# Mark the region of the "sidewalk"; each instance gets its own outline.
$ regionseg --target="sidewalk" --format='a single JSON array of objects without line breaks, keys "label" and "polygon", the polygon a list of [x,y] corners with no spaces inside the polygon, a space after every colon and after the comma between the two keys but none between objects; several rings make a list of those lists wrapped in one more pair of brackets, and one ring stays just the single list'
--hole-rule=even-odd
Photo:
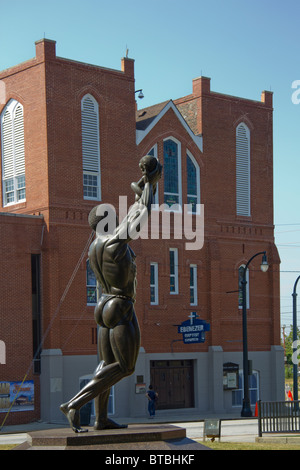
[{"label": "sidewalk", "polygon": [[[149,419],[148,416],[144,416],[131,418],[124,418],[112,417],[113,420],[120,424],[133,424],[174,423],[202,422],[207,419],[234,420],[242,419],[240,413],[234,414],[224,414],[220,415],[214,414],[205,414],[197,415],[191,412],[187,413],[176,410],[171,412],[157,411],[154,419]],[[65,423],[49,423],[41,421],[37,421],[25,424],[15,425],[4,425],[0,432],[0,438],[2,434],[20,433],[24,433],[41,430],[70,427],[66,419]]]},{"label": "sidewalk", "polygon": [[[196,415],[190,412],[188,413],[178,410],[174,411],[157,411],[154,419],[150,419],[146,416],[131,418],[112,418],[120,424],[146,424],[151,425],[160,423],[163,424],[174,424],[186,428],[187,437],[191,439],[202,441],[203,433],[204,421],[208,419],[221,419],[221,440],[224,442],[260,442],[293,443],[300,446],[300,436],[291,434],[280,435],[266,434],[261,438],[258,437],[258,421],[256,417],[248,418],[241,418],[240,414],[206,414]],[[27,433],[51,429],[68,428],[68,423],[49,423],[40,421],[30,423],[21,425],[10,425],[4,426],[0,432],[0,444],[11,443],[19,444],[27,439]]]}]

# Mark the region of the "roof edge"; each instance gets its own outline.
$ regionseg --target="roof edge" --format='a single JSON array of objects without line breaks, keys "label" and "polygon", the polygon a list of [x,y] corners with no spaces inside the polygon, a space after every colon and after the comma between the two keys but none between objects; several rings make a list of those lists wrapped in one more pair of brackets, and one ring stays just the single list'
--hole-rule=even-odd
[{"label": "roof edge", "polygon": [[172,100],[170,100],[151,122],[148,127],[144,130],[136,130],[136,144],[139,145],[142,141],[152,130],[167,112],[172,109],[176,116],[191,138],[200,150],[203,153],[203,140],[201,135],[195,135],[185,120],[176,106]]}]

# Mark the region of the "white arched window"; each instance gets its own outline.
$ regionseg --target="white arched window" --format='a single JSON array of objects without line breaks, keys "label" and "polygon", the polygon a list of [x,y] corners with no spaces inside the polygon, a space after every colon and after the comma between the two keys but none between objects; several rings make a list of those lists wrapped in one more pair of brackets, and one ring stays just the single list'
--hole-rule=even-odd
[{"label": "white arched window", "polygon": [[251,216],[250,207],[250,132],[245,123],[240,123],[236,129],[236,208],[238,216]]},{"label": "white arched window", "polygon": [[81,104],[82,132],[82,150],[83,172],[83,181],[84,199],[101,200],[101,185],[100,162],[100,143],[99,120],[99,109],[98,104],[94,98],[88,94],[83,97]]},{"label": "white arched window", "polygon": [[5,206],[26,200],[25,175],[25,161],[24,138],[24,130],[23,107],[20,103],[15,100],[10,100],[1,114],[1,131],[2,175],[3,197],[3,206]]},{"label": "white arched window", "polygon": [[196,209],[199,209],[196,204],[200,204],[200,171],[199,166],[192,155],[188,151],[186,156],[187,164],[187,204],[190,204],[192,207],[192,212],[195,213],[200,212]]}]

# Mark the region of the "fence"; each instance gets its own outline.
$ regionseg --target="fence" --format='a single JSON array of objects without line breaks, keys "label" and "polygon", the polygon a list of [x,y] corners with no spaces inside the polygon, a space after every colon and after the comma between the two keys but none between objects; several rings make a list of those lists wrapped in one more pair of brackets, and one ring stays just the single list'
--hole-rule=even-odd
[{"label": "fence", "polygon": [[300,401],[265,402],[258,401],[258,431],[260,438],[263,433],[300,433]]}]

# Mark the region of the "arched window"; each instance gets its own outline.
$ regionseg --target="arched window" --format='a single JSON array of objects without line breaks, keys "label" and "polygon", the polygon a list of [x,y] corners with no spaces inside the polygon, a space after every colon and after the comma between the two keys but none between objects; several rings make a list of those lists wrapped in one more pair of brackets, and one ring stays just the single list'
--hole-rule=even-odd
[{"label": "arched window", "polygon": [[99,123],[99,110],[98,103],[90,94],[84,96],[81,102],[82,134],[82,150],[83,172],[83,181],[84,199],[101,200],[100,159],[100,146]]},{"label": "arched window", "polygon": [[181,205],[181,152],[180,143],[174,139],[169,138],[164,141],[164,162],[163,166],[164,168],[163,175],[164,173],[164,203],[170,207],[176,205]]},{"label": "arched window", "polygon": [[187,204],[190,204],[192,207],[192,212],[197,214],[197,204],[200,204],[200,170],[198,165],[192,155],[188,152],[186,156],[187,162]]},{"label": "arched window", "polygon": [[1,131],[2,153],[2,172],[3,194],[3,206],[25,201],[26,197],[25,176],[25,160],[24,137],[24,130],[23,107],[20,103],[15,100],[10,100],[1,115]]},{"label": "arched window", "polygon": [[237,215],[242,216],[250,216],[251,212],[250,211],[250,132],[246,124],[240,123],[236,129],[236,205]]}]

